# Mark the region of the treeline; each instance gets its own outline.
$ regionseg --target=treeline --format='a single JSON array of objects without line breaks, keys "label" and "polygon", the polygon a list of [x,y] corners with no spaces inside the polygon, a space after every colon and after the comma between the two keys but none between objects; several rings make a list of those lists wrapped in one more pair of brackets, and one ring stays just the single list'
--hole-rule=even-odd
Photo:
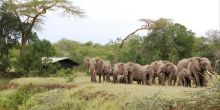
[{"label": "treeline", "polygon": [[[41,57],[68,57],[81,64],[83,57],[98,57],[116,63],[117,61],[122,62],[129,62],[129,61],[141,64],[149,64],[153,61],[160,60],[168,60],[171,62],[176,64],[181,59],[195,56],[202,57],[207,57],[212,62],[213,66],[218,59],[220,59],[220,30],[209,30],[205,36],[196,36],[195,33],[188,29],[184,25],[162,18],[157,20],[151,24],[147,31],[146,36],[134,35],[130,36],[126,41],[122,48],[118,46],[121,45],[122,39],[112,40],[108,43],[104,45],[91,42],[81,43],[73,40],[63,39],[53,44],[49,41],[39,39],[36,32],[32,28],[37,28],[41,23],[36,21],[42,21],[41,16],[46,13],[33,13],[29,11],[21,10],[22,9],[37,9],[33,8],[35,5],[40,7],[43,3],[46,7],[51,8],[49,2],[35,3],[37,1],[23,2],[20,4],[16,4],[16,2],[6,0],[0,4],[0,73],[15,72],[22,76],[28,76],[31,74],[37,75],[52,74],[57,72],[57,68],[52,65],[47,66],[50,69],[42,69],[42,64]],[[83,13],[79,10],[75,13],[75,7],[72,7],[74,13],[79,16]],[[30,16],[35,16],[35,20],[33,21]],[[62,0],[56,5],[62,4]],[[70,5],[68,1],[65,5]],[[83,70],[80,65],[79,70]],[[34,10],[38,12],[43,10]],[[61,7],[65,9],[69,7]],[[28,18],[25,20],[22,18]]]},{"label": "treeline", "polygon": [[194,56],[202,57],[206,57],[212,62],[213,66],[218,59],[220,59],[220,32],[217,30],[211,30],[207,32],[205,36],[199,36],[201,37],[196,36],[193,32],[189,30],[184,26],[180,24],[176,23],[172,23],[164,29],[154,31],[150,31],[146,36],[135,35],[131,36],[122,48],[118,49],[121,42],[120,40],[113,40],[106,44],[102,45],[90,42],[85,43],[81,43],[76,41],[72,41],[67,39],[63,39],[52,45],[54,46],[58,56],[67,56],[77,61],[78,62],[82,62],[83,57],[99,57],[104,59],[109,60],[113,63],[115,63],[116,54],[118,50],[119,52],[120,62],[127,62],[132,61],[141,64],[148,64],[156,60],[168,60],[176,64],[180,59],[193,57]]}]

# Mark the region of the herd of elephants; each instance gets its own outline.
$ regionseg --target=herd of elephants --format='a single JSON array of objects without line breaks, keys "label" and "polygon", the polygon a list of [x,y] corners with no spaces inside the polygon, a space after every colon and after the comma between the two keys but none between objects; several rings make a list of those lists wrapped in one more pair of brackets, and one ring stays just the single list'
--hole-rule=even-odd
[{"label": "herd of elephants", "polygon": [[145,66],[135,63],[131,62],[125,63],[117,63],[112,66],[111,65],[110,61],[106,61],[100,58],[90,58],[86,57],[83,62],[86,67],[88,68],[91,75],[91,82],[97,82],[96,77],[97,74],[99,77],[99,82],[101,82],[101,78],[103,75],[103,81],[111,82],[115,83],[119,83],[132,84],[134,80],[135,81],[139,84],[149,85],[156,84],[155,78],[157,77],[159,85],[165,85],[167,80],[168,81],[168,85],[174,86],[178,81],[177,85],[181,85],[185,87],[191,87],[191,81],[194,81],[195,85],[195,87],[202,87],[207,86],[208,79],[207,81],[205,77],[207,73],[211,78],[215,73],[213,70],[210,62],[208,58],[202,57],[194,57],[180,60],[177,65],[174,64],[168,61],[164,61],[160,60],[159,61],[155,61],[148,65],[143,65]]}]

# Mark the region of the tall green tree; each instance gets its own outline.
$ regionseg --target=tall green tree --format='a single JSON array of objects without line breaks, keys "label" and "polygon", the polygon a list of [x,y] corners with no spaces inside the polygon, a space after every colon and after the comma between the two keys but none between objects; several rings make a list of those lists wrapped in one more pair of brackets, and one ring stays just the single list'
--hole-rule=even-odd
[{"label": "tall green tree", "polygon": [[190,57],[191,55],[194,42],[194,37],[195,37],[194,33],[189,30],[184,26],[180,24],[171,22],[170,21],[166,21],[162,19],[156,22],[152,26],[150,29],[151,29],[147,36],[144,39],[144,47],[146,54],[147,55],[145,55],[148,62],[150,62],[161,59],[164,60],[168,60],[173,62],[177,62],[178,60],[183,58]]},{"label": "tall green tree", "polygon": [[6,69],[10,68],[9,55],[9,50],[17,46],[20,33],[19,34],[18,24],[18,20],[16,16],[15,16],[11,13],[6,11],[5,4],[3,3],[0,8],[0,71],[6,72]]},{"label": "tall green tree", "polygon": [[51,43],[50,42],[46,40],[42,40],[38,39],[37,35],[38,34],[34,33],[33,39],[31,43],[30,44],[25,46],[25,50],[22,56],[19,56],[18,59],[16,66],[16,71],[21,74],[27,76],[28,76],[28,73],[32,71],[35,71],[35,73],[40,75],[43,64],[42,66],[42,57],[50,57],[55,55],[55,50]]}]

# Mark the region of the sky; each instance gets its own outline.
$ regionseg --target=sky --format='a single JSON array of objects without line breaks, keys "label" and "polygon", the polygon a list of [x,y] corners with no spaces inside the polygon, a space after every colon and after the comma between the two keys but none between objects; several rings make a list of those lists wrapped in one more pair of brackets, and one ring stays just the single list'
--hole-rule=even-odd
[{"label": "sky", "polygon": [[[46,39],[54,43],[58,41],[62,38],[78,41],[83,43],[90,41],[103,44],[107,43],[111,40],[115,40],[117,38],[123,38],[131,32],[143,25],[143,22],[137,20],[141,18],[146,18],[156,20],[162,17],[165,18],[172,19],[174,22],[179,23],[185,26],[189,29],[196,33],[197,36],[204,36],[207,31],[211,29],[220,29],[220,0],[72,0],[74,5],[79,7],[84,10],[86,16],[82,18],[76,17],[63,17],[60,13],[52,12],[47,13],[42,26],[42,30],[38,31],[38,36],[42,39]],[[146,35],[147,31],[139,33],[142,35]]]}]

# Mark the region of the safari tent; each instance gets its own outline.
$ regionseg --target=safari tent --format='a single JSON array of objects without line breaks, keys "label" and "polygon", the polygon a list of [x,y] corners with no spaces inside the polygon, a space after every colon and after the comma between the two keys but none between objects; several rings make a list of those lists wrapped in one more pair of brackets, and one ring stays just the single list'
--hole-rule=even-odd
[{"label": "safari tent", "polygon": [[67,57],[42,57],[42,63],[46,65],[47,64],[51,63],[55,64],[59,64],[61,67],[62,68],[73,68],[75,66],[79,66],[79,63],[78,63]]}]

